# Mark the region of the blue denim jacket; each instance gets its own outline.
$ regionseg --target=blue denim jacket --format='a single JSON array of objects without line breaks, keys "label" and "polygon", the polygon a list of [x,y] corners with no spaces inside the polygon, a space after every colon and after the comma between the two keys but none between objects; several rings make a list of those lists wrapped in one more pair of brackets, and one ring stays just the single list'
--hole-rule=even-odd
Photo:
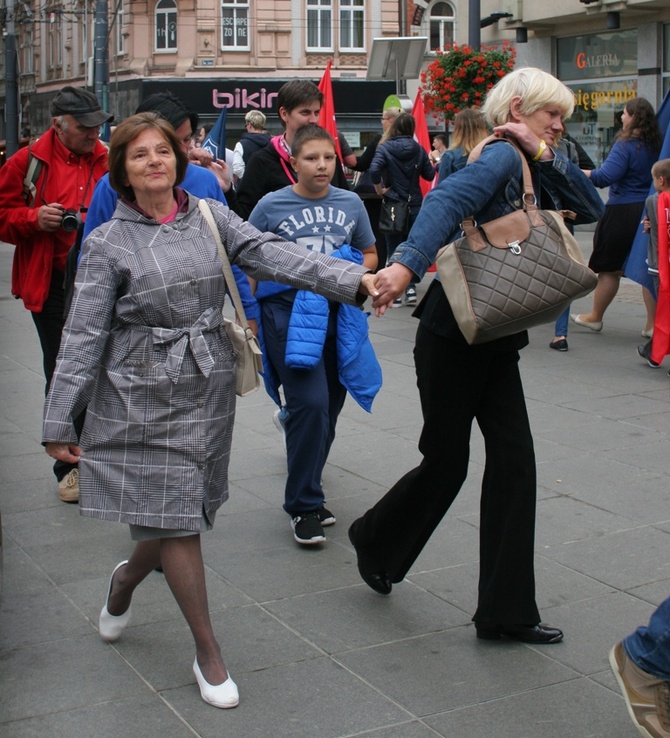
[{"label": "blue denim jacket", "polygon": [[[479,159],[441,181],[424,199],[422,207],[406,241],[396,249],[390,261],[408,266],[420,279],[435,260],[438,250],[459,235],[461,221],[466,217],[474,214],[478,223],[485,223],[522,207],[522,167],[518,153],[514,148],[501,142],[485,146]],[[576,225],[593,222],[599,219],[604,211],[604,204],[597,190],[581,170],[558,151],[554,151],[554,160],[530,164],[536,196],[543,192],[543,203],[549,198],[557,210],[563,209],[572,210],[577,214]]]}]

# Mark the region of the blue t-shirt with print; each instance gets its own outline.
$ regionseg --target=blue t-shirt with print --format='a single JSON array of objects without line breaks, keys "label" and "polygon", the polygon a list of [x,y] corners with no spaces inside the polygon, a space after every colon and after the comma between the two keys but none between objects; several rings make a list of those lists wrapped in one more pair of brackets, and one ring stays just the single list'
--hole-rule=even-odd
[{"label": "blue t-shirt with print", "polygon": [[[344,244],[348,244],[362,251],[375,245],[375,239],[366,210],[361,199],[353,192],[330,186],[327,195],[321,198],[306,198],[294,193],[293,186],[289,185],[264,196],[254,208],[248,219],[251,224],[262,232],[269,231],[318,253],[328,255]],[[270,282],[260,282],[255,295],[259,300],[290,288]]]},{"label": "blue t-shirt with print", "polygon": [[362,201],[355,193],[330,186],[326,197],[316,199],[302,197],[295,193],[291,185],[263,196],[249,216],[249,222],[263,232],[269,231],[318,253],[329,255],[346,242],[362,251],[375,244],[375,238]]}]

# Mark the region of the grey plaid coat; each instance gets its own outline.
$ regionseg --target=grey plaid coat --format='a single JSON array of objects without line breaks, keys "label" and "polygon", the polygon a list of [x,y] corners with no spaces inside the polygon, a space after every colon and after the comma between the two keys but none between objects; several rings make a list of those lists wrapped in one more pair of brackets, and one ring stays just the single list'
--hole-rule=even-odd
[{"label": "grey plaid coat", "polygon": [[[80,462],[80,513],[85,516],[168,529],[200,530],[202,511],[215,511],[228,497],[227,474],[235,409],[235,357],[220,318],[225,292],[220,260],[210,229],[197,208],[197,198],[190,196],[187,213],[179,213],[175,222],[161,225],[120,201],[112,220],[90,233],[77,276],[74,299],[63,334],[57,366],[44,407],[43,442],[77,443],[72,420],[87,406],[86,420],[80,443],[84,453]],[[218,202],[208,200],[230,259],[255,279],[285,282],[297,288],[315,290],[329,298],[354,304],[361,276],[368,270],[337,259],[321,257],[271,234],[261,234]]]}]

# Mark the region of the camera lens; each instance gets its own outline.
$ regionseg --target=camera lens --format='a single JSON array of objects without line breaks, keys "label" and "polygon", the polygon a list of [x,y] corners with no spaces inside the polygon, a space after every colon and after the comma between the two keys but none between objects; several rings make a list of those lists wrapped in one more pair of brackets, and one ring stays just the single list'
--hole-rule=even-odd
[{"label": "camera lens", "polygon": [[66,210],[63,214],[61,223],[61,227],[68,232],[76,231],[79,224],[79,220],[78,215],[76,211],[70,210]]}]

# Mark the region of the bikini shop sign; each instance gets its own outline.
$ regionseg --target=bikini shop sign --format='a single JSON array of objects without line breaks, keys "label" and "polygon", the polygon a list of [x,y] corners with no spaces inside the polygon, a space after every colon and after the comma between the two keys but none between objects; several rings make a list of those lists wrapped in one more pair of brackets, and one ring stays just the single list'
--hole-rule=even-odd
[{"label": "bikini shop sign", "polygon": [[229,111],[240,111],[245,112],[251,109],[268,110],[272,109],[278,93],[275,91],[270,91],[265,88],[256,89],[254,92],[245,87],[236,87],[231,91],[222,91],[215,88],[212,91],[212,104],[214,108],[219,109],[227,107]]}]

